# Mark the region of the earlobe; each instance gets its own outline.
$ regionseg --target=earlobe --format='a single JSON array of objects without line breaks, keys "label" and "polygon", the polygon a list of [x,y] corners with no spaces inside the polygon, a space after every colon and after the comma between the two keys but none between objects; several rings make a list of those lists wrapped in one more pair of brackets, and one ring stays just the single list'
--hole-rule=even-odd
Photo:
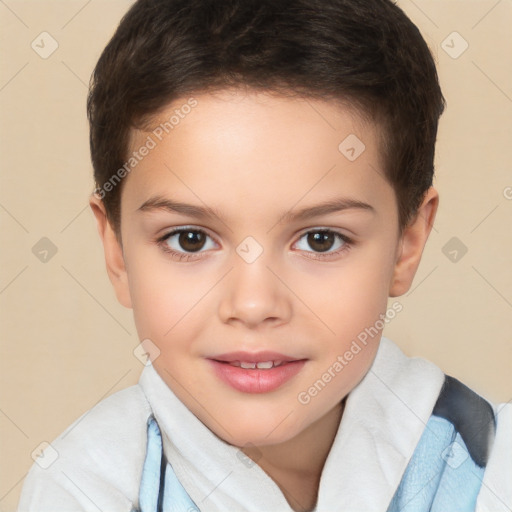
[{"label": "earlobe", "polygon": [[439,196],[436,190],[431,186],[427,191],[415,217],[404,230],[399,242],[400,245],[389,292],[389,297],[395,297],[403,295],[409,290],[420,262],[423,250],[433,225],[438,207],[439,200]]},{"label": "earlobe", "polygon": [[93,194],[89,199],[89,203],[96,219],[98,231],[103,244],[107,272],[110,280],[114,288],[118,301],[124,306],[128,308],[132,307],[122,246],[120,242],[117,238],[116,234],[107,217],[106,211],[103,202],[100,198]]}]

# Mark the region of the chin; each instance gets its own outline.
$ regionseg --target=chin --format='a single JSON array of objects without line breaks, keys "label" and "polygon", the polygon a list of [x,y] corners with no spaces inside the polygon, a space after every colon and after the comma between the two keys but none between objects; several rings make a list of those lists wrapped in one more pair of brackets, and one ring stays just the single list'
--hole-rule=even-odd
[{"label": "chin", "polygon": [[299,420],[291,413],[288,417],[280,415],[278,418],[273,418],[269,415],[265,415],[258,412],[257,414],[244,414],[243,417],[231,417],[227,415],[224,416],[229,434],[224,430],[216,428],[214,433],[228,443],[235,446],[242,447],[248,445],[262,446],[279,444],[291,440],[301,432],[304,428]]}]

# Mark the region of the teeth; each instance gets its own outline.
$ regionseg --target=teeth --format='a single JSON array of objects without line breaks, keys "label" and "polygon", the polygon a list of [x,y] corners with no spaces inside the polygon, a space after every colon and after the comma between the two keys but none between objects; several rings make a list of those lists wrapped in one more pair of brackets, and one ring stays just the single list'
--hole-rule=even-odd
[{"label": "teeth", "polygon": [[273,361],[269,361],[265,362],[258,362],[256,365],[258,369],[268,369],[272,368],[274,364]]},{"label": "teeth", "polygon": [[244,369],[270,369],[282,365],[283,361],[279,360],[277,361],[266,361],[254,363],[252,362],[245,362],[235,361],[228,363],[233,366],[240,367]]}]

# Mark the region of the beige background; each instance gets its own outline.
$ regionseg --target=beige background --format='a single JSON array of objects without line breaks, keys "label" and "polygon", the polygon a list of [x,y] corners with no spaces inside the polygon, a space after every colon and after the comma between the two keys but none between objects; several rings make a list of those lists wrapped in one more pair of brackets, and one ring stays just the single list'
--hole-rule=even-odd
[{"label": "beige background", "polygon": [[[14,511],[24,478],[32,462],[31,453],[44,441],[52,441],[74,420],[106,396],[137,382],[142,365],[132,352],[139,343],[130,312],[117,303],[105,272],[102,251],[87,199],[92,188],[85,106],[88,79],[97,59],[131,2],[124,0],[36,1],[0,0],[2,63],[0,71],[1,145],[0,234],[3,251],[0,269],[1,349],[0,437],[1,441],[0,511]],[[512,1],[401,0],[400,4],[421,30],[434,52],[448,107],[441,121],[437,154],[437,187],[442,197],[437,220],[411,291],[400,299],[405,309],[383,332],[410,354],[426,357],[494,402],[512,399],[512,171],[512,65]],[[58,252],[43,262],[37,244],[43,236],[51,240]],[[51,48],[48,36],[38,36],[46,30],[60,46],[45,60],[30,47],[34,39],[40,52]],[[451,261],[442,250],[452,237],[458,238],[458,261]],[[470,46],[456,59],[465,42],[453,33],[457,31]],[[467,247],[467,253],[461,258],[461,244]]]}]

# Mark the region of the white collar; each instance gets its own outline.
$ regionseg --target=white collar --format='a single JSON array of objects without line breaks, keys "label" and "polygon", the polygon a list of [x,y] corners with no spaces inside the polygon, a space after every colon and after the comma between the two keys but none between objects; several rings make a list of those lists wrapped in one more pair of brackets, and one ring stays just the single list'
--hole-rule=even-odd
[{"label": "white collar", "polygon": [[[385,512],[431,414],[444,380],[443,372],[435,365],[423,359],[406,357],[392,341],[382,336],[376,357],[368,373],[348,396],[341,423],[321,476],[316,512],[326,512],[334,510],[352,510],[370,512]],[[293,512],[276,483],[257,465],[243,456],[239,449],[224,442],[206,427],[174,394],[158,374],[153,366],[149,365],[142,372],[139,383],[161,428],[165,455],[182,485],[202,512],[239,511],[258,512],[262,510]]]}]

